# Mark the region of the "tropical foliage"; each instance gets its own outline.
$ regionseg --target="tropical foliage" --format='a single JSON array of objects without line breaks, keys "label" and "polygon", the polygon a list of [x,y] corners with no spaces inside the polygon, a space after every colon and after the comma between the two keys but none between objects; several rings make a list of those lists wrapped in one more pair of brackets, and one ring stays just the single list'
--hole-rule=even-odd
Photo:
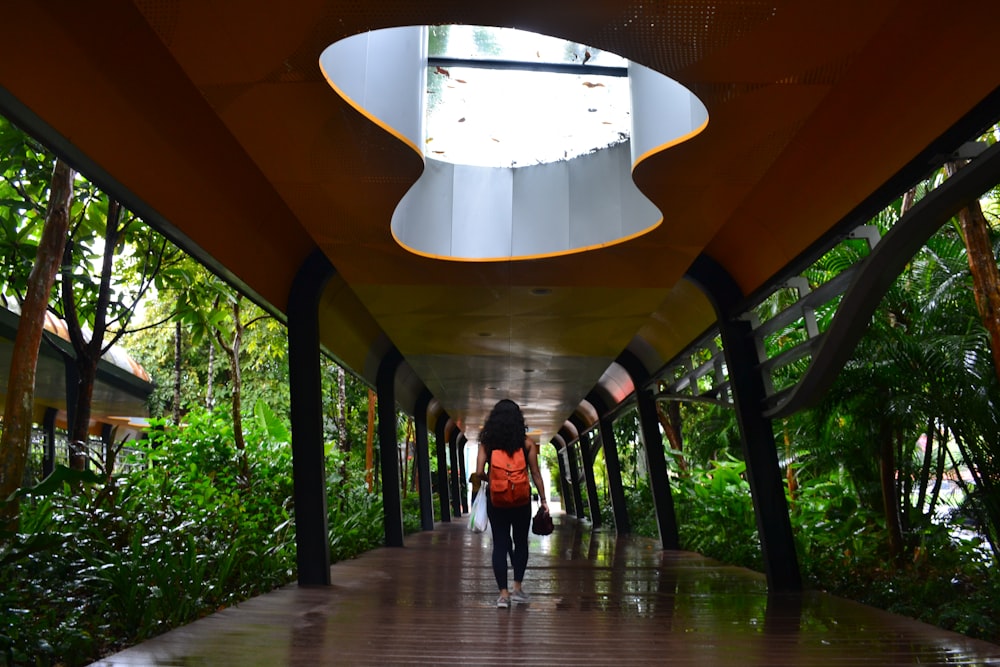
[{"label": "tropical foliage", "polygon": [[[242,476],[227,409],[190,411],[182,429],[159,421],[129,456],[132,471],[106,482],[92,473],[75,473],[64,468],[40,485],[23,493],[21,531],[5,540],[0,551],[0,664],[86,664],[109,651],[162,632],[293,580],[295,561],[294,521],[287,426],[260,401],[247,429],[248,476]],[[363,480],[363,458],[329,447],[326,460],[331,554],[335,560],[349,558],[381,544],[383,534],[380,496],[361,485],[342,485],[344,473]]]},{"label": "tropical foliage", "polygon": [[[989,336],[976,308],[963,229],[956,220],[942,228],[913,259],[882,302],[866,334],[825,400],[817,407],[773,423],[805,583],[995,642],[1000,640],[1000,614],[990,602],[1000,589],[998,538],[1000,423],[1000,385],[992,359]],[[676,403],[676,433],[683,426],[683,451],[670,441],[674,499],[683,547],[730,562],[762,570],[759,542],[735,416],[731,408],[705,403]],[[633,416],[625,415],[614,425],[634,531],[657,537]],[[813,286],[824,283],[867,253],[861,241],[848,241],[830,251],[805,274]],[[887,207],[872,223],[886,230],[941,177],[936,176]],[[801,340],[805,333],[790,326],[768,339],[769,357]],[[995,191],[984,199],[986,217],[990,220],[994,262],[1000,251]],[[786,305],[791,295],[779,293],[761,305],[759,315],[764,321]],[[783,368],[775,384],[785,386],[805,369],[805,361]],[[819,329],[826,329],[839,303],[835,301],[816,311]]]}]

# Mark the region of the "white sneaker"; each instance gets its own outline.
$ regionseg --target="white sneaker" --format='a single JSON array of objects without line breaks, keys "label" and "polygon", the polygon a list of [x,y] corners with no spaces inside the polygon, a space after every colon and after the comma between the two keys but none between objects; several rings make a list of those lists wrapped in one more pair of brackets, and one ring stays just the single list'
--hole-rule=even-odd
[{"label": "white sneaker", "polygon": [[530,600],[530,594],[523,590],[515,590],[511,592],[511,601],[519,603],[528,603]]}]

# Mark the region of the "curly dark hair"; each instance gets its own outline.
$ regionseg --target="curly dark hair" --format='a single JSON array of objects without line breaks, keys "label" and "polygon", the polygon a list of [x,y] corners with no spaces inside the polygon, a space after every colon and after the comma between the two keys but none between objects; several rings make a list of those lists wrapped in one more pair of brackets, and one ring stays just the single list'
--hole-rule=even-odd
[{"label": "curly dark hair", "polygon": [[526,428],[524,418],[518,404],[509,399],[503,399],[494,406],[479,435],[479,441],[486,446],[487,450],[501,449],[512,455],[519,448],[524,447]]}]

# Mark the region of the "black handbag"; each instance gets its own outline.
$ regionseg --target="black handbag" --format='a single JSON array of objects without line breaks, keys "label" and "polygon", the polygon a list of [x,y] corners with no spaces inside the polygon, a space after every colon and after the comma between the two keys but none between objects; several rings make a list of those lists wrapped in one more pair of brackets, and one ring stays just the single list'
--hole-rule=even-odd
[{"label": "black handbag", "polygon": [[554,529],[553,521],[550,514],[545,506],[540,506],[532,521],[532,533],[539,535],[550,535]]}]

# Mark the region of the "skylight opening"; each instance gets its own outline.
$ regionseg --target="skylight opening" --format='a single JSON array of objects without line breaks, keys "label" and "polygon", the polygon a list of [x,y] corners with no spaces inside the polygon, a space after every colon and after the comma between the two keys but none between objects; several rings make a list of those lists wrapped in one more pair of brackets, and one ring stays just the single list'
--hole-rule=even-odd
[{"label": "skylight opening", "polygon": [[603,248],[648,234],[662,222],[661,212],[638,188],[631,175],[639,164],[701,133],[708,125],[708,110],[685,86],[649,68],[579,44],[503,29],[452,27],[401,26],[354,35],[330,45],[320,54],[320,65],[332,88],[356,111],[424,159],[423,171],[395,207],[390,224],[393,238],[410,252],[438,259],[485,262],[543,258]]},{"label": "skylight opening", "polygon": [[449,25],[429,27],[424,152],[428,158],[456,164],[491,167],[520,167],[566,160],[629,141],[631,106],[626,60],[616,55],[587,46],[542,35],[506,28]]}]

